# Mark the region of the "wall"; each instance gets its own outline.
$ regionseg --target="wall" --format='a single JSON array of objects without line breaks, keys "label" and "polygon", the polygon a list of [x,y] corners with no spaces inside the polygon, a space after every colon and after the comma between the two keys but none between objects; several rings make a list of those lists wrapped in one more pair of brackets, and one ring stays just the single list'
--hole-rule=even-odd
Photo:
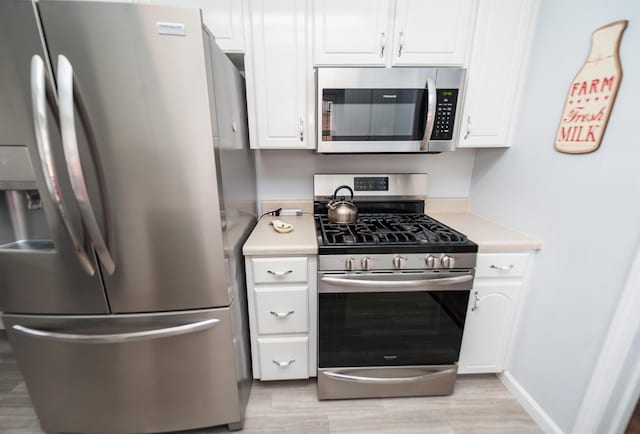
[{"label": "wall", "polygon": [[317,154],[307,150],[266,150],[256,152],[256,160],[258,191],[258,202],[267,199],[313,199],[313,173],[320,173],[429,173],[429,195],[433,197],[467,197],[469,193],[474,156],[474,150],[459,150],[452,152],[430,155],[329,155]]},{"label": "wall", "polygon": [[[541,2],[515,144],[509,150],[480,150],[476,152],[471,189],[471,207],[474,212],[510,227],[535,235],[544,241],[544,248],[536,257],[534,270],[509,369],[515,378],[562,430],[569,432],[572,427],[640,238],[640,147],[638,143],[637,99],[640,94],[640,57],[636,54],[640,41],[640,8],[635,0],[558,0]],[[619,19],[630,20],[623,37],[620,52],[624,76],[601,148],[595,153],[575,156],[558,153],[552,147],[568,87],[588,53],[591,32],[598,27]]]}]

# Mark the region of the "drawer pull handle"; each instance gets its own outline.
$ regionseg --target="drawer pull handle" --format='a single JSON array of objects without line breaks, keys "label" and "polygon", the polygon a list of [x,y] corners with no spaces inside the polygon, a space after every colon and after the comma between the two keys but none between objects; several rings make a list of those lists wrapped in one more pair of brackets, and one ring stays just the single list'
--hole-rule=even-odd
[{"label": "drawer pull handle", "polygon": [[287,312],[278,312],[270,311],[270,315],[271,314],[278,318],[284,318],[294,313],[294,310],[291,310]]},{"label": "drawer pull handle", "polygon": [[500,266],[494,265],[493,264],[489,266],[491,267],[489,268],[494,269],[502,271],[507,271],[512,269],[513,267],[514,269],[514,264],[504,265]]},{"label": "drawer pull handle", "polygon": [[279,366],[280,367],[287,367],[291,365],[291,364],[295,362],[295,359],[291,359],[291,360],[285,362],[285,361],[280,362],[282,361],[273,360],[273,363]]},{"label": "drawer pull handle", "polygon": [[293,270],[279,271],[275,271],[275,272],[271,270],[267,270],[268,273],[274,276],[278,277],[282,277],[287,275],[293,273]]}]

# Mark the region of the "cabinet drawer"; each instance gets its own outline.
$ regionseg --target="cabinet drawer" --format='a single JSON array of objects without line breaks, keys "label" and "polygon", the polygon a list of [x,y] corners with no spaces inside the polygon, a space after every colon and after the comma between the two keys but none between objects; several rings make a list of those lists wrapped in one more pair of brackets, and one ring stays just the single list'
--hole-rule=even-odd
[{"label": "cabinet drawer", "polygon": [[284,290],[275,290],[260,288],[255,288],[255,299],[256,315],[258,326],[258,333],[262,334],[283,333],[299,333],[308,331],[308,286],[300,286],[298,287],[290,287]]},{"label": "cabinet drawer", "polygon": [[525,275],[528,260],[530,253],[482,253],[477,256],[476,277],[520,277]]},{"label": "cabinet drawer", "polygon": [[308,378],[308,337],[297,337],[295,338],[259,338],[258,342],[260,358],[261,376],[260,380],[272,380]]},{"label": "cabinet drawer", "polygon": [[273,283],[296,282],[307,282],[308,278],[307,273],[307,257],[280,257],[276,258],[252,258],[253,277],[254,283]]}]

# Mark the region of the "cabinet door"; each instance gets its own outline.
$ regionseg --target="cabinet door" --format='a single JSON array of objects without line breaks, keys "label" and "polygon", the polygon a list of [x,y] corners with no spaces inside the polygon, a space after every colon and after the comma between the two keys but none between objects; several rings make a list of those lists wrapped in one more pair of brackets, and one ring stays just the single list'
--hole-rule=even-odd
[{"label": "cabinet door", "polygon": [[244,51],[243,15],[242,6],[242,2],[238,0],[135,0],[140,3],[183,6],[186,7],[196,7],[202,9],[202,16],[204,24],[209,28],[215,37],[216,44],[225,52],[240,52]]},{"label": "cabinet door", "polygon": [[309,90],[313,83],[311,66],[308,60],[306,29],[307,2],[298,0],[251,0],[251,49],[246,60],[246,71],[249,123],[252,148],[307,148],[313,146],[313,131],[309,122],[308,112]]},{"label": "cabinet door", "polygon": [[393,52],[393,65],[464,65],[466,60],[469,42],[473,27],[473,18],[475,10],[475,0],[398,0],[396,10]]},{"label": "cabinet door", "polygon": [[470,295],[459,361],[459,373],[497,373],[503,370],[507,348],[511,335],[520,288],[522,284],[522,280],[510,280],[482,279],[476,279],[476,281]]},{"label": "cabinet door", "polygon": [[525,69],[539,0],[480,0],[478,8],[478,15],[469,68],[463,122],[460,135],[459,147],[503,147],[510,146],[519,104],[520,89],[523,85]]},{"label": "cabinet door", "polygon": [[314,65],[372,65],[385,66],[388,52],[391,48],[391,36],[389,32],[391,4],[389,0],[314,0]]}]

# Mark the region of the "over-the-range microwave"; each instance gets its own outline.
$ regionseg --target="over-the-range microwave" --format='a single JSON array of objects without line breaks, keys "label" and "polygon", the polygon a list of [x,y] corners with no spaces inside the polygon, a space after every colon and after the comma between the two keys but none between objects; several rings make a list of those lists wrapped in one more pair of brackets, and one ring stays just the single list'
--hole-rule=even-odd
[{"label": "over-the-range microwave", "polygon": [[317,153],[435,153],[455,150],[459,132],[459,111],[462,101],[466,69],[453,67],[423,68],[317,68],[318,132]]}]

